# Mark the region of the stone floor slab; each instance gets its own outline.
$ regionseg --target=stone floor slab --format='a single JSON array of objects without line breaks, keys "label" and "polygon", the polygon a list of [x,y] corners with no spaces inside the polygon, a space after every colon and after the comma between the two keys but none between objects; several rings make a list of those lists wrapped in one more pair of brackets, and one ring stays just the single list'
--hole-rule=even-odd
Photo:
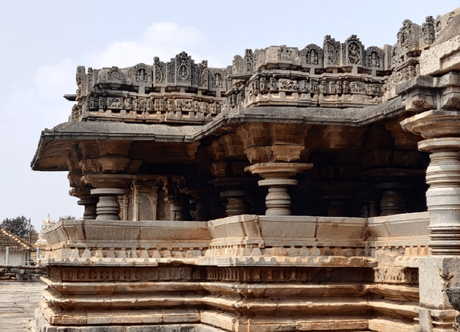
[{"label": "stone floor slab", "polygon": [[2,281],[0,284],[0,331],[17,332],[21,332],[30,331],[30,324],[34,316],[34,312],[42,298],[41,292],[46,286],[40,282],[26,282]]}]

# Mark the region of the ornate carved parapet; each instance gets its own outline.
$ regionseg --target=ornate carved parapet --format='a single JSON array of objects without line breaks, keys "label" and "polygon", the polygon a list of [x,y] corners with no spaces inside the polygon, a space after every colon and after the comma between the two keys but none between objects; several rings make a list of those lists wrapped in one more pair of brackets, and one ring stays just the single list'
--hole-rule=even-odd
[{"label": "ornate carved parapet", "polygon": [[202,124],[213,120],[221,110],[222,97],[228,89],[227,69],[221,68],[207,68],[207,60],[197,65],[186,52],[182,52],[168,62],[162,62],[156,56],[152,65],[140,64],[126,68],[113,67],[109,68],[95,69],[89,68],[86,72],[84,66],[77,67],[77,83],[78,89],[75,98],[78,103],[74,106],[71,117],[71,121],[103,120],[134,122],[151,122],[198,123]]},{"label": "ornate carved parapet", "polygon": [[430,187],[426,193],[428,209],[430,214],[430,223],[431,239],[430,246],[434,255],[455,255],[460,253],[460,111],[428,111],[414,116],[405,120],[401,123],[404,129],[420,135],[426,139],[418,143],[418,147],[422,151],[430,152],[430,163],[427,170],[426,180]]}]

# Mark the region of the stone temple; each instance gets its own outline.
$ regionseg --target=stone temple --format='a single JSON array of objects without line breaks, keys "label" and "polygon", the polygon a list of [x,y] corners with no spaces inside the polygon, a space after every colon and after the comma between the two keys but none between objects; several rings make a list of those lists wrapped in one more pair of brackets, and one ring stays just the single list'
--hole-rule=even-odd
[{"label": "stone temple", "polygon": [[460,331],[455,319],[460,299],[456,288],[460,283],[460,8],[434,19],[431,15],[419,24],[404,20],[395,45],[365,47],[355,34],[343,42],[326,35],[323,45],[307,44],[303,49],[282,45],[246,51],[225,68],[211,68],[205,60],[197,64],[185,51],[168,61],[154,57],[151,64],[140,63],[127,68],[76,68],[77,93],[64,96],[74,104],[68,121],[42,133],[31,166],[36,171],[67,171],[72,194],[84,208],[84,220],[63,220],[43,231],[47,243],[39,263],[47,268],[45,299],[35,313],[36,332],[133,332],[148,331],[163,332],[418,331]]}]

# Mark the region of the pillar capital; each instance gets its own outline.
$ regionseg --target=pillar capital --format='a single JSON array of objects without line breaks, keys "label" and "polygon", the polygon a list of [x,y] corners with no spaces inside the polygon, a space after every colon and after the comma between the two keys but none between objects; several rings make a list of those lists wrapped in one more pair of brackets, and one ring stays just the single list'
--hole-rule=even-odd
[{"label": "pillar capital", "polygon": [[258,175],[265,179],[288,178],[295,176],[297,174],[304,172],[304,171],[313,167],[313,164],[309,163],[295,163],[273,162],[267,162],[265,163],[260,163],[254,164],[245,168],[245,172],[250,172],[254,175]]},{"label": "pillar capital", "polygon": [[136,178],[136,175],[122,174],[87,174],[82,177],[82,181],[86,184],[90,185],[95,188],[124,188],[131,184]]},{"label": "pillar capital", "polygon": [[421,136],[426,139],[445,137],[460,137],[460,111],[441,110],[431,110],[413,116],[404,120],[400,123],[403,129],[405,130]]},{"label": "pillar capital", "polygon": [[251,163],[278,162],[289,162],[301,160],[302,154],[305,150],[305,138],[309,129],[312,126],[303,124],[267,123],[255,122],[253,123],[246,123],[237,128],[236,132],[243,143],[244,152]]}]

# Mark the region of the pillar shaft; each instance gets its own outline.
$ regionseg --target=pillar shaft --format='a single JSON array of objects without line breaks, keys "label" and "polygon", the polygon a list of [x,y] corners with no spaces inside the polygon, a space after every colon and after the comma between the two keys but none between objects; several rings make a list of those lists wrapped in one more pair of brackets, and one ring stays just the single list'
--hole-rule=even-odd
[{"label": "pillar shaft", "polygon": [[83,205],[84,207],[83,219],[87,220],[88,219],[95,219],[97,215],[96,210],[97,199],[95,198],[84,198],[86,199],[81,199],[76,203],[79,205]]},{"label": "pillar shaft", "polygon": [[312,167],[312,164],[298,163],[282,163],[270,162],[268,163],[258,163],[245,168],[246,171],[259,175],[265,179],[258,182],[259,186],[265,186],[269,187],[269,192],[266,198],[266,215],[291,215],[291,199],[288,191],[288,187],[297,185],[297,180],[290,178]]},{"label": "pillar shaft", "polygon": [[109,188],[100,188],[91,190],[91,194],[99,196],[99,200],[96,206],[96,211],[97,215],[96,220],[120,220],[119,214],[120,210],[120,206],[118,200],[118,196],[125,195],[125,189]]},{"label": "pillar shaft", "polygon": [[247,213],[247,204],[246,200],[247,194],[245,190],[241,189],[242,185],[253,179],[246,177],[230,177],[219,177],[210,181],[214,186],[218,188],[222,188],[220,195],[224,204],[225,208],[225,215],[230,216],[239,215]]},{"label": "pillar shaft", "polygon": [[231,216],[245,214],[246,212],[245,192],[241,190],[228,190],[221,192],[221,197],[227,200],[227,203],[225,207],[226,209],[226,214],[227,216]]},{"label": "pillar shaft", "polygon": [[419,142],[419,148],[423,151],[431,151],[430,163],[427,169],[426,180],[429,187],[426,194],[428,210],[430,215],[430,225],[431,239],[430,246],[434,255],[456,255],[460,254],[460,138],[434,138]]},{"label": "pillar shaft", "polygon": [[429,187],[426,193],[430,222],[429,226],[431,239],[429,243],[432,255],[460,255],[460,126],[460,112],[439,109],[423,112],[401,122],[403,129],[422,136],[425,140],[418,142],[419,151],[430,152],[430,162],[426,172],[426,181]]}]

